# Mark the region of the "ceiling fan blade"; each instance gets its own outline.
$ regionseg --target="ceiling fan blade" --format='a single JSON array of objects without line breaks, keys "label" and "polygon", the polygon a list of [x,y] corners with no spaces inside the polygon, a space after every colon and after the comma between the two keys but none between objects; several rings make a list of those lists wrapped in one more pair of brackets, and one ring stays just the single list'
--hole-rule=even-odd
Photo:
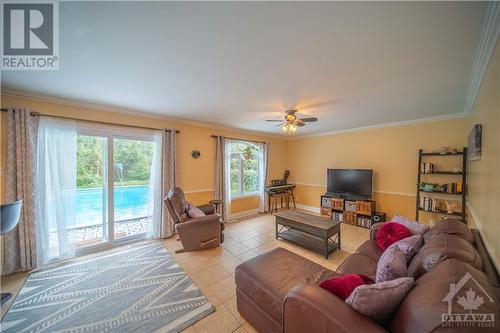
[{"label": "ceiling fan blade", "polygon": [[283,122],[283,120],[278,120],[270,119],[265,120],[268,122]]},{"label": "ceiling fan blade", "polygon": [[275,127],[280,127],[285,124],[285,122],[281,122],[281,123],[274,126]]},{"label": "ceiling fan blade", "polygon": [[295,125],[301,127],[305,126],[307,124],[303,123],[305,122],[297,121]]},{"label": "ceiling fan blade", "polygon": [[303,122],[314,122],[318,120],[316,117],[309,117],[307,118],[300,118],[299,120]]}]

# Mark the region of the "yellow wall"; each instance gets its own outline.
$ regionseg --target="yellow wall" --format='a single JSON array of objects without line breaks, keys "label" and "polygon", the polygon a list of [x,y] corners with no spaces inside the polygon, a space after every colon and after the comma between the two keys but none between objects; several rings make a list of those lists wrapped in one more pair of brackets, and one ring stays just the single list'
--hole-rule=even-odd
[{"label": "yellow wall", "polygon": [[[415,214],[415,198],[418,149],[432,151],[444,146],[460,149],[467,145],[467,136],[473,124],[483,123],[483,153],[481,161],[469,162],[469,224],[480,228],[498,269],[500,246],[500,178],[498,173],[500,169],[500,92],[500,45],[496,49],[483,82],[471,117],[392,127],[378,128],[320,136],[315,136],[291,140],[269,139],[271,143],[269,155],[269,179],[281,178],[285,169],[291,170],[290,180],[297,184],[296,199],[299,204],[320,208],[320,195],[326,191],[326,168],[365,168],[374,170],[374,198],[377,202],[377,210],[386,212],[389,218],[397,213],[412,218]],[[115,123],[157,127],[174,127],[181,131],[178,143],[178,150],[180,186],[184,188],[188,200],[201,205],[212,198],[213,161],[214,149],[210,135],[215,134],[259,140],[267,140],[264,136],[254,135],[232,130],[218,130],[179,123],[162,119],[93,110],[14,97],[2,96],[1,107],[17,106],[30,108],[45,114],[70,116],[81,119],[107,121]],[[258,198],[235,199],[232,204],[232,214],[258,207]],[[2,175],[5,165],[5,114],[2,112],[0,128]],[[439,159],[432,160],[437,168],[448,169],[452,166],[460,164],[456,158],[447,160]],[[438,220],[439,216],[422,212],[422,221]],[[440,176],[435,182],[443,183],[453,181],[457,178]],[[190,153],[194,148],[201,151],[200,159],[192,159]],[[3,177],[0,176],[0,191],[3,191]]]},{"label": "yellow wall", "polygon": [[[29,108],[44,114],[72,117],[84,120],[94,120],[139,126],[175,128],[180,130],[177,149],[179,184],[186,193],[187,199],[197,204],[205,203],[212,198],[214,155],[214,144],[211,135],[222,135],[270,142],[269,153],[269,178],[281,178],[286,167],[286,141],[234,130],[223,130],[189,125],[159,118],[93,110],[72,106],[39,101],[31,99],[7,96],[3,95],[1,102],[2,108],[11,107],[22,107]],[[5,127],[6,113],[1,113],[2,122],[1,145],[1,166],[2,174],[0,188],[4,190],[3,177],[5,166],[6,136]],[[258,208],[258,201],[254,198],[235,200],[232,210],[233,213]],[[191,158],[191,151],[195,149],[200,150],[201,156],[197,159]]]},{"label": "yellow wall", "polygon": [[[466,145],[466,132],[469,126],[467,119],[461,118],[394,127],[389,127],[342,133],[323,136],[315,136],[288,141],[288,167],[291,172],[290,176],[293,182],[297,183],[296,195],[298,203],[309,206],[320,207],[320,195],[326,191],[326,168],[349,168],[374,169],[374,198],[377,202],[377,210],[387,213],[389,218],[397,213],[411,218],[415,217],[415,199],[418,153],[419,148],[429,151],[437,150],[443,146],[460,149]],[[458,158],[450,157],[450,160],[437,159],[429,160],[435,164],[437,168],[447,169],[454,165],[462,166]],[[438,176],[441,178],[427,178],[433,182],[451,182],[453,178]],[[427,222],[432,218],[437,221],[440,217],[425,213],[422,217],[422,221]]]},{"label": "yellow wall", "polygon": [[468,165],[469,171],[469,192],[468,200],[471,219],[481,232],[489,251],[495,262],[497,269],[500,270],[500,169],[500,51],[500,41],[497,45],[480,88],[473,111],[471,115],[467,129],[470,130],[474,124],[482,124],[483,128],[481,161],[470,161]]}]

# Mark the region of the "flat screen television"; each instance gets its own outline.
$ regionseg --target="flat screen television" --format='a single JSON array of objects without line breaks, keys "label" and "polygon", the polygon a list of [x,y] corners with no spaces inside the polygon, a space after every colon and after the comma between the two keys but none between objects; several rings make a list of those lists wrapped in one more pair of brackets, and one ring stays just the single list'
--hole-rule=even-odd
[{"label": "flat screen television", "polygon": [[333,194],[349,196],[359,196],[371,198],[372,194],[372,180],[373,170],[355,169],[327,169],[327,192]]}]

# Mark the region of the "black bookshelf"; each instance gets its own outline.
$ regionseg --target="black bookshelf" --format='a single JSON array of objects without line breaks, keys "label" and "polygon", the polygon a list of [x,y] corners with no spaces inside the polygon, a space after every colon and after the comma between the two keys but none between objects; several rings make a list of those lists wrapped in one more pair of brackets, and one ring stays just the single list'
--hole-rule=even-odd
[{"label": "black bookshelf", "polygon": [[462,175],[462,172],[446,171],[435,171],[433,172],[421,172],[422,175],[429,175],[427,174],[434,175]]},{"label": "black bookshelf", "polygon": [[422,156],[457,156],[464,155],[464,152],[446,153],[433,152],[429,153],[423,153],[422,151]]},{"label": "black bookshelf", "polygon": [[421,193],[432,193],[436,194],[451,195],[462,195],[462,193],[443,192],[441,191],[434,191],[420,190]]},{"label": "black bookshelf", "polygon": [[[419,221],[419,214],[421,211],[438,214],[459,217],[463,223],[466,223],[466,204],[467,182],[467,165],[466,161],[467,155],[467,148],[464,146],[463,151],[443,154],[431,152],[425,152],[421,149],[419,150],[418,159],[417,187],[416,190],[416,220]],[[427,191],[420,188],[423,176],[433,176],[435,175],[455,175],[461,177],[462,185],[462,191],[459,193],[451,193],[439,191]],[[457,212],[449,213],[446,211],[434,209],[435,210],[427,210],[420,206],[421,193],[430,193],[440,195],[461,196],[461,211]],[[456,172],[444,170],[440,171],[424,172],[422,169],[422,164],[426,156],[439,157],[459,157],[462,161],[462,172]]]}]

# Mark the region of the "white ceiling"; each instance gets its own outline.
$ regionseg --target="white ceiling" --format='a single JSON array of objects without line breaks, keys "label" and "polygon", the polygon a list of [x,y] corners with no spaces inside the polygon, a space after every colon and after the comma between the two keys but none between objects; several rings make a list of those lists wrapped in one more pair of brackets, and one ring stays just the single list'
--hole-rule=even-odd
[{"label": "white ceiling", "polygon": [[318,133],[461,113],[487,6],[485,2],[419,2],[360,3],[332,2],[255,2],[251,3],[135,2],[60,2],[60,69],[56,71],[3,71],[1,87],[58,97],[238,128],[280,134],[280,130],[264,120],[281,117],[278,111],[293,107],[317,106],[303,109],[302,115],[319,117],[319,121],[300,129],[300,134]]}]

